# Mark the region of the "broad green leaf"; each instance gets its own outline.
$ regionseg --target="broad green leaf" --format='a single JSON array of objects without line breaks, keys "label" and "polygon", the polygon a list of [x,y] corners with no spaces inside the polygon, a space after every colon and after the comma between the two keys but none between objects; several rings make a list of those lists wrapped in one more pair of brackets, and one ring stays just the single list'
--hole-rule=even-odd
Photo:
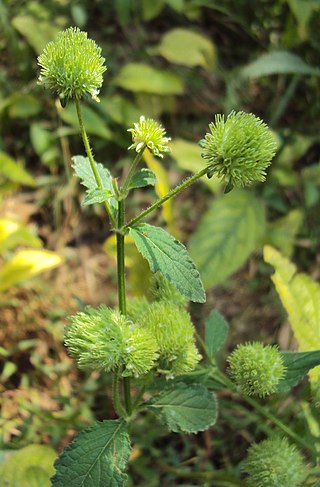
[{"label": "broad green leaf", "polygon": [[268,223],[267,228],[265,239],[265,242],[270,245],[277,247],[283,254],[289,257],[291,256],[294,248],[296,234],[297,234],[302,223],[303,217],[303,212],[298,209],[294,209],[289,212],[283,217],[275,221]]},{"label": "broad green leaf", "polygon": [[26,249],[19,251],[6,263],[0,268],[0,291],[3,291],[15,285],[21,281],[32,277],[46,270],[51,269],[61,264],[63,260],[57,253],[46,250],[36,250]]},{"label": "broad green leaf", "polygon": [[151,20],[156,17],[160,14],[164,6],[164,0],[142,0],[142,17],[144,21],[148,21]]},{"label": "broad green leaf", "polygon": [[214,67],[216,60],[216,50],[214,45],[210,39],[200,34],[187,29],[179,28],[175,28],[165,33],[156,49],[156,52],[163,56],[169,62],[190,67],[201,66],[210,70]]},{"label": "broad green leaf", "polygon": [[286,392],[288,391],[302,380],[306,376],[310,369],[312,369],[320,365],[320,350],[316,351],[310,352],[281,352],[284,360],[284,364],[287,368],[286,374],[283,378],[279,383],[277,388],[278,392]]},{"label": "broad green leaf", "polygon": [[153,171],[152,171],[148,169],[144,168],[139,171],[135,173],[130,183],[130,188],[139,188],[144,187],[150,185],[154,186],[157,182],[157,180],[156,176]]},{"label": "broad green leaf", "polygon": [[209,288],[223,281],[230,275],[242,266],[248,257],[255,248],[264,232],[265,224],[265,215],[263,206],[257,198],[251,193],[239,190],[235,190],[230,193],[214,200],[209,209],[202,218],[198,228],[192,237],[189,249],[190,253],[198,268],[205,287]]},{"label": "broad green leaf", "polygon": [[35,182],[32,176],[18,163],[12,159],[9,155],[4,152],[0,152],[0,174],[9,180],[19,184],[23,184],[31,186],[35,186]]},{"label": "broad green leaf", "polygon": [[173,283],[182,294],[192,301],[197,302],[205,302],[205,294],[199,274],[184,245],[173,237],[163,229],[144,223],[130,229],[130,234],[143,257],[148,261],[152,272],[160,271],[167,279]]},{"label": "broad green leaf", "polygon": [[25,37],[27,41],[35,51],[37,54],[41,54],[46,45],[56,37],[60,29],[51,21],[46,21],[40,20],[28,15],[22,16],[17,16],[12,19],[12,23],[14,27],[21,35]]},{"label": "broad green leaf", "polygon": [[[168,173],[164,168],[162,163],[159,161],[146,149],[143,154],[144,159],[149,169],[152,170],[156,177],[157,181],[155,185],[155,191],[159,198],[161,198],[169,192],[170,188]],[[162,215],[167,225],[170,232],[176,236],[176,230],[174,222],[173,211],[173,201],[172,199],[165,202],[161,207],[162,211]]]},{"label": "broad green leaf", "polygon": [[303,59],[296,55],[286,51],[274,51],[262,55],[257,59],[241,69],[241,75],[249,77],[255,77],[268,76],[276,74],[289,74],[312,75],[320,76],[320,68],[308,65]]},{"label": "broad green leaf", "polygon": [[147,403],[147,407],[160,417],[161,421],[166,424],[170,431],[179,432],[195,433],[202,431],[215,424],[217,417],[217,402],[215,396],[202,385],[192,385],[179,383],[164,389]]},{"label": "broad green leaf", "polygon": [[26,118],[31,117],[38,114],[41,110],[42,106],[39,100],[35,96],[28,94],[15,93],[10,99],[10,104],[8,110],[8,112],[11,118]]},{"label": "broad green leaf", "polygon": [[[81,182],[90,192],[98,189],[94,174],[91,167],[90,162],[88,158],[83,156],[75,156],[72,158],[73,164],[73,168],[77,176],[81,181]],[[99,174],[103,188],[103,189],[111,192],[111,194],[114,194],[114,191],[112,182],[112,178],[109,170],[100,163],[95,162],[97,170]],[[109,203],[115,217],[118,205],[117,204],[117,200],[113,197],[109,197]]]},{"label": "broad green leaf", "polygon": [[[50,477],[54,472],[53,462],[56,458],[56,454],[54,450],[46,446],[38,445],[30,445],[15,452],[6,460],[1,469],[0,483],[0,487],[50,487]],[[34,476],[37,471],[37,477]]]},{"label": "broad green leaf", "polygon": [[[264,246],[264,260],[275,268],[275,273],[270,277],[274,283],[283,305],[288,313],[288,318],[297,341],[300,352],[308,352],[320,350],[320,284],[314,281],[307,275],[303,273],[298,273],[295,265],[286,258],[281,255],[277,250],[269,246]],[[320,366],[310,370],[309,375],[311,382],[316,382],[320,377]]]},{"label": "broad green leaf", "polygon": [[86,192],[86,196],[82,202],[82,206],[85,206],[97,203],[102,203],[110,199],[110,197],[114,195],[113,194],[109,189],[104,189],[94,188],[96,189],[89,190]]},{"label": "broad green leaf", "polygon": [[[201,149],[199,145],[195,143],[186,140],[180,139],[176,139],[171,142],[170,146],[171,152],[170,154],[175,161],[181,169],[194,173],[199,172],[204,166],[204,162],[201,156]],[[221,187],[221,180],[215,175],[211,178],[203,177],[201,181],[204,182],[215,194]]]},{"label": "broad green leaf", "polygon": [[205,342],[208,352],[212,358],[221,348],[225,342],[228,335],[229,329],[229,325],[221,314],[217,311],[213,310],[205,322]]},{"label": "broad green leaf", "polygon": [[[99,115],[94,110],[87,106],[82,106],[82,112],[84,123],[86,130],[89,134],[97,136],[107,140],[111,139],[112,137],[111,131],[109,129],[106,125],[106,120]],[[65,109],[59,111],[60,116],[64,122],[69,124],[73,127],[79,130],[79,123],[75,105],[71,102]]]},{"label": "broad green leaf", "polygon": [[55,463],[56,473],[52,479],[52,487],[124,487],[127,476],[124,472],[130,453],[130,442],[125,421],[121,420],[110,420],[97,423],[92,427],[85,430],[78,434],[71,444],[68,445]]},{"label": "broad green leaf", "polygon": [[42,246],[41,240],[36,236],[26,227],[12,220],[0,218],[0,253],[13,248],[20,244],[27,245],[38,248]]},{"label": "broad green leaf", "polygon": [[152,93],[160,95],[169,95],[171,94],[178,95],[183,93],[183,84],[180,78],[174,74],[166,70],[160,70],[148,65],[140,63],[129,63],[123,67],[119,74],[113,81],[113,83],[129,91],[138,92]]}]

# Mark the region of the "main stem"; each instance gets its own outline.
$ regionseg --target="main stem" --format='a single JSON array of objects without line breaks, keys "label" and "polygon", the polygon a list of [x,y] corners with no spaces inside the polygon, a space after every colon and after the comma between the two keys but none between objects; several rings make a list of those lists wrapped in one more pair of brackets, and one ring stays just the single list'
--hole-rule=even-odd
[{"label": "main stem", "polygon": [[[120,312],[124,315],[126,314],[126,293],[125,270],[125,256],[124,235],[119,232],[116,233],[117,245],[117,267],[118,289],[118,296],[119,308]],[[124,399],[126,411],[129,416],[132,411],[132,406],[130,384],[130,377],[125,377],[123,381]],[[123,199],[118,202],[118,217],[117,228],[121,228],[124,224],[125,204]]]},{"label": "main stem", "polygon": [[129,223],[123,226],[122,230],[125,231],[130,227],[136,224],[146,216],[153,211],[163,205],[167,201],[172,198],[179,193],[190,186],[196,181],[202,177],[207,173],[207,167],[206,167],[194,175],[188,178],[179,185],[171,190],[164,196],[158,200],[152,205],[130,221]]},{"label": "main stem", "polygon": [[[75,99],[76,109],[82,138],[84,145],[94,177],[96,181],[98,188],[103,189],[103,185],[93,157],[92,151],[84,124],[81,109],[80,101],[77,99]],[[113,227],[116,227],[116,222],[109,204],[106,200],[104,204],[109,217],[112,223]]]}]

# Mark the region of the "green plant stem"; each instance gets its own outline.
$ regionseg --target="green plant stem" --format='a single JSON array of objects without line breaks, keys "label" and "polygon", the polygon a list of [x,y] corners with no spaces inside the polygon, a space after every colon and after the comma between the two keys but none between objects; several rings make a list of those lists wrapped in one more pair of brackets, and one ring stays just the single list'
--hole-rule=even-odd
[{"label": "green plant stem", "polygon": [[[126,293],[125,270],[125,256],[124,235],[119,232],[116,233],[117,249],[117,267],[118,289],[118,296],[119,308],[120,312],[124,315],[126,314]],[[125,377],[123,381],[124,399],[127,415],[131,416],[132,410],[132,406],[130,384],[130,377]],[[125,206],[124,200],[118,200],[118,215],[117,228],[121,228],[124,224]]]},{"label": "green plant stem", "polygon": [[130,183],[138,165],[141,160],[142,159],[145,146],[143,146],[142,150],[138,153],[137,154],[132,164],[128,174],[121,190],[121,191],[123,194],[125,196],[128,190]]},{"label": "green plant stem", "polygon": [[118,416],[122,417],[126,415],[126,412],[123,407],[121,403],[119,392],[119,381],[120,369],[118,369],[113,375],[112,389],[112,393],[113,403],[115,411],[118,415]]},{"label": "green plant stem", "polygon": [[141,213],[136,217],[134,218],[120,230],[124,232],[137,223],[150,213],[160,207],[164,203],[175,196],[182,191],[187,188],[207,173],[207,168],[204,168],[199,172],[183,181],[182,183],[171,190],[164,196],[158,200],[152,205]]},{"label": "green plant stem", "polygon": [[[77,99],[75,99],[76,109],[82,138],[87,156],[88,156],[89,162],[95,178],[97,185],[99,189],[103,189],[103,185],[98,171],[93,156],[88,137],[85,128],[82,115],[80,101]],[[105,208],[112,223],[113,227],[116,227],[116,222],[112,213],[111,207],[106,200],[104,203]]]}]

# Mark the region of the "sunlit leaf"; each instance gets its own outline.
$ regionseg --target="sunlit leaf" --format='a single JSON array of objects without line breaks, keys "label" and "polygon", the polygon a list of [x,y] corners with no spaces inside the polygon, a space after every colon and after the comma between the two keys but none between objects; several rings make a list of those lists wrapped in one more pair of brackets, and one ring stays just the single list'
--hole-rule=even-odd
[{"label": "sunlit leaf", "polygon": [[157,47],[156,53],[157,52],[170,62],[173,63],[190,67],[201,66],[210,70],[214,67],[216,58],[216,52],[215,47],[211,40],[203,35],[187,29],[179,28],[175,28],[165,33]]},{"label": "sunlit leaf", "polygon": [[[299,351],[304,352],[320,350],[320,284],[316,282],[309,276],[303,273],[298,273],[295,265],[286,258],[281,255],[277,250],[269,246],[264,246],[264,260],[275,268],[275,273],[270,277],[274,283],[283,305],[288,313],[288,318],[299,346]],[[310,380],[316,382],[320,375],[320,367],[317,367],[309,372]]]},{"label": "sunlit leaf", "polygon": [[23,36],[25,37],[27,41],[37,54],[40,54],[49,42],[55,39],[60,29],[51,21],[45,21],[37,19],[35,17],[28,15],[20,15],[22,16],[17,16],[12,19],[12,24],[17,31]]},{"label": "sunlit leaf", "polygon": [[33,178],[21,165],[11,158],[8,154],[0,151],[0,174],[6,178],[10,181],[12,181],[16,183],[34,186],[35,182]]},{"label": "sunlit leaf", "polygon": [[26,227],[12,220],[0,218],[0,252],[11,249],[20,244],[28,245],[34,247],[41,247],[42,243],[40,239],[35,235]]},{"label": "sunlit leaf", "polygon": [[11,260],[4,264],[0,270],[0,291],[3,291],[15,285],[21,281],[32,277],[46,270],[51,269],[61,264],[63,260],[62,257],[55,253],[47,250],[41,250],[25,249],[17,252],[11,259]]},{"label": "sunlit leaf", "polygon": [[138,92],[152,93],[160,95],[167,95],[174,94],[178,95],[183,93],[183,84],[180,78],[176,75],[166,70],[160,70],[148,65],[140,63],[129,63],[123,67],[117,77],[113,81],[113,83],[129,91]]}]

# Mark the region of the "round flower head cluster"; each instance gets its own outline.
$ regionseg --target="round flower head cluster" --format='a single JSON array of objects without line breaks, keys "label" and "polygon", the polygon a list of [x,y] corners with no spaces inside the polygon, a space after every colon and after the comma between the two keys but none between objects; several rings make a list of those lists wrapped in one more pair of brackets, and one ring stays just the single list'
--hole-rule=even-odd
[{"label": "round flower head cluster", "polygon": [[158,356],[158,344],[149,331],[138,326],[116,311],[101,305],[98,309],[88,307],[85,311],[78,313],[70,318],[70,325],[65,328],[65,343],[70,353],[77,361],[80,368],[90,368],[96,370],[113,371],[120,367],[123,367],[123,375],[138,377],[147,373],[153,368]]},{"label": "round flower head cluster", "polygon": [[147,313],[144,317],[144,321],[143,325],[156,339],[159,349],[158,372],[163,373],[169,378],[189,372],[193,370],[199,361],[201,357],[196,347],[194,339],[194,327],[187,311],[171,302],[159,301],[151,304]]},{"label": "round flower head cluster", "polygon": [[215,175],[225,180],[230,188],[247,186],[256,181],[265,181],[266,169],[270,164],[276,150],[276,142],[271,132],[266,124],[259,118],[250,113],[232,111],[225,121],[224,115],[215,115],[215,121],[209,125],[210,131],[199,143],[203,150],[202,157],[207,161],[208,169],[208,177]]},{"label": "round flower head cluster", "polygon": [[97,97],[101,88],[103,80],[102,76],[106,69],[105,60],[101,55],[101,48],[97,46],[93,40],[87,38],[87,33],[81,31],[77,28],[72,27],[58,34],[56,41],[49,43],[38,58],[38,62],[41,67],[38,83],[43,85],[57,92],[61,100],[63,105],[71,98],[79,99],[86,95],[90,95],[94,100],[99,101]]},{"label": "round flower head cluster", "polygon": [[254,444],[249,448],[247,458],[244,463],[243,469],[249,476],[247,480],[248,485],[254,487],[297,487],[301,486],[306,477],[305,467],[302,456],[295,446],[289,444],[288,439],[276,436],[272,438],[265,440],[258,444]]},{"label": "round flower head cluster", "polygon": [[163,158],[163,152],[169,152],[168,142],[172,139],[165,136],[166,131],[159,123],[152,119],[147,119],[143,116],[141,116],[139,122],[134,124],[133,128],[127,130],[132,133],[132,138],[133,144],[127,149],[133,149],[137,152],[142,152],[146,146],[153,155]]},{"label": "round flower head cluster", "polygon": [[169,281],[164,277],[162,273],[156,272],[153,276],[152,286],[151,288],[151,292],[155,301],[164,301],[171,302],[177,305],[182,307],[186,306],[187,302],[187,298],[181,294],[173,283]]},{"label": "round flower head cluster", "polygon": [[232,352],[228,358],[229,366],[228,370],[231,377],[238,386],[241,392],[248,395],[255,395],[261,397],[268,395],[276,391],[278,383],[284,376],[286,369],[283,363],[283,358],[277,347],[268,345],[266,346],[259,342],[253,342],[240,345]]}]

